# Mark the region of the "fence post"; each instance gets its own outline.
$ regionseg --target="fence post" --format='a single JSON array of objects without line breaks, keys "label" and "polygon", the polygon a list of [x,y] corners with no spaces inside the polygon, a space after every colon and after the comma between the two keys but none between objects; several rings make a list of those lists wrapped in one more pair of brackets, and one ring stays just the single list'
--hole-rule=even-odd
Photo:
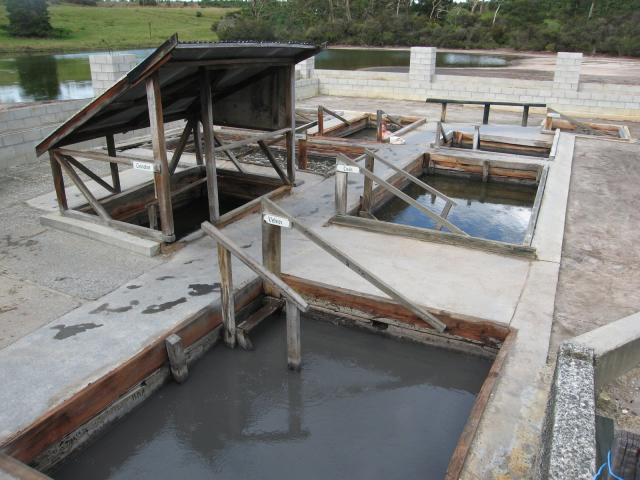
[{"label": "fence post", "polygon": [[[373,213],[372,212],[373,202],[373,181],[369,177],[365,176],[364,181],[362,200],[361,205],[361,209],[369,214]],[[374,171],[374,158],[370,152],[366,152],[365,165],[366,169],[372,172]]]},{"label": "fence post", "polygon": [[383,140],[382,128],[383,124],[383,116],[384,112],[381,110],[377,110],[376,115],[376,127],[377,131],[376,136],[376,141],[378,142],[382,142]]},{"label": "fence post", "polygon": [[435,146],[439,148],[442,144],[443,129],[441,120],[437,124],[435,135]]},{"label": "fence post", "polygon": [[324,135],[324,126],[323,122],[324,116],[324,111],[322,106],[318,104],[317,119],[317,129],[319,137]]},{"label": "fence post", "polygon": [[[264,215],[266,211],[263,205],[261,213],[262,237],[262,261],[266,269],[279,276],[281,272],[281,227],[269,224],[264,221]],[[279,290],[267,282],[263,282],[263,287],[265,295],[280,298]]]},{"label": "fence post", "polygon": [[223,320],[224,334],[224,341],[227,346],[231,348],[235,347],[236,339],[235,308],[233,294],[232,266],[231,261],[231,254],[222,244],[218,243],[217,247],[218,255],[218,260],[221,277],[221,304]]},{"label": "fence post", "polygon": [[[348,173],[336,169],[335,178],[335,206],[336,214],[341,215],[346,215],[347,199]],[[344,164],[339,160],[337,156],[336,161],[336,166]]]},{"label": "fence post", "polygon": [[300,323],[300,311],[297,306],[297,305],[287,299],[286,304],[287,341],[287,359],[288,367],[292,370],[299,370],[301,365],[301,346]]}]

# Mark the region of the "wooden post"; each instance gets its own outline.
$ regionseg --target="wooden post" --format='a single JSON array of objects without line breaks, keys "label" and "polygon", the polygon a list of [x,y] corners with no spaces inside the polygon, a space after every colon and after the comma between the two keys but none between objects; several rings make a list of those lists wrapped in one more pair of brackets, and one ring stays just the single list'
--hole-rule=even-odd
[{"label": "wooden post", "polygon": [[442,104],[441,113],[441,117],[440,121],[443,122],[447,121],[446,120],[447,108],[447,102],[443,102]]},{"label": "wooden post", "polygon": [[306,138],[298,140],[298,163],[299,169],[305,170],[308,169],[308,157],[307,142]]},{"label": "wooden post", "polygon": [[474,125],[474,129],[473,142],[472,146],[473,150],[479,150],[480,146],[480,126],[478,125]]},{"label": "wooden post", "polygon": [[490,108],[491,104],[490,103],[486,103],[484,106],[483,119],[483,124],[488,124],[489,118]]},{"label": "wooden post", "polygon": [[62,170],[60,165],[55,158],[53,150],[49,150],[50,166],[51,164],[52,174],[57,201],[60,212],[61,214],[68,209],[66,194],[64,184],[64,179],[62,174]]},{"label": "wooden post", "polygon": [[489,162],[485,160],[484,160],[482,164],[483,171],[482,178],[483,183],[485,183],[488,181],[489,173]]},{"label": "wooden post", "polygon": [[522,127],[526,127],[528,125],[529,105],[525,105],[523,108],[522,120],[521,125]]},{"label": "wooden post", "polygon": [[188,377],[188,369],[185,352],[182,343],[181,337],[175,334],[172,334],[165,339],[165,345],[169,361],[171,374],[177,383],[183,383]]},{"label": "wooden post", "polygon": [[376,134],[376,141],[378,142],[382,142],[383,140],[382,128],[383,122],[383,113],[385,113],[381,110],[377,110],[376,115],[376,127],[377,131]]},{"label": "wooden post", "polygon": [[202,68],[201,73],[200,91],[201,95],[201,120],[203,128],[205,165],[207,178],[207,184],[208,200],[210,220],[213,224],[220,218],[217,178],[217,171],[214,150],[215,144],[213,136],[213,108],[211,87],[209,73],[206,69]]},{"label": "wooden post", "polygon": [[319,137],[324,135],[324,125],[323,121],[324,117],[324,112],[323,108],[320,104],[318,107],[317,116],[317,127]]},{"label": "wooden post", "polygon": [[194,147],[196,159],[196,165],[203,165],[202,142],[202,136],[200,130],[200,120],[196,118],[193,123],[193,129]]},{"label": "wooden post", "polygon": [[[266,212],[263,206],[261,211],[262,237],[262,261],[265,268],[277,276],[281,274],[281,227],[269,224],[264,221],[264,215]],[[280,294],[277,288],[276,288],[268,282],[264,282],[264,288],[265,295],[279,298]]]},{"label": "wooden post", "polygon": [[289,369],[294,370],[300,370],[301,362],[301,348],[300,315],[300,311],[297,306],[292,301],[286,300],[286,307],[287,343],[287,361]]},{"label": "wooden post", "polygon": [[221,304],[223,320],[224,336],[224,341],[227,346],[231,348],[235,348],[236,338],[235,311],[233,292],[232,270],[231,257],[231,253],[222,244],[218,243],[217,246],[218,256],[218,260],[221,278],[220,282],[221,286]]},{"label": "wooden post", "polygon": [[146,79],[146,89],[151,135],[152,144],[155,161],[160,164],[160,171],[154,173],[154,179],[156,192],[156,196],[158,201],[161,225],[161,229],[166,241],[171,242],[175,240],[175,236],[170,187],[170,172],[168,164],[164,131],[163,114],[159,78],[157,73]]},{"label": "wooden post", "polygon": [[292,65],[288,67],[288,79],[287,88],[285,88],[285,115],[290,129],[285,135],[286,154],[287,166],[287,175],[289,180],[289,184],[293,186],[295,184],[296,164],[295,137],[295,130],[296,126],[295,117],[295,67]]},{"label": "wooden post", "polygon": [[[119,175],[118,164],[114,162],[110,162],[110,167],[112,182],[115,192],[121,192],[121,187]],[[116,157],[116,151],[114,137],[112,134],[106,136],[107,151],[109,156]]]},{"label": "wooden post", "polygon": [[442,144],[443,129],[442,125],[442,121],[438,121],[440,122],[437,122],[437,126],[435,134],[435,146],[439,148]]},{"label": "wooden post", "polygon": [[148,217],[149,221],[149,228],[153,230],[156,230],[158,225],[157,224],[157,210],[155,202],[154,204],[150,204],[147,208]]},{"label": "wooden post", "polygon": [[[369,214],[372,214],[373,202],[373,180],[365,175],[364,182],[362,200],[361,205],[361,209]],[[373,173],[374,167],[374,157],[368,152],[366,152],[365,164],[365,168]]]},{"label": "wooden post", "polygon": [[[348,173],[336,170],[335,177],[335,208],[336,214],[341,215],[346,215],[347,203],[348,174]],[[343,163],[337,157],[336,159],[336,165]]]}]

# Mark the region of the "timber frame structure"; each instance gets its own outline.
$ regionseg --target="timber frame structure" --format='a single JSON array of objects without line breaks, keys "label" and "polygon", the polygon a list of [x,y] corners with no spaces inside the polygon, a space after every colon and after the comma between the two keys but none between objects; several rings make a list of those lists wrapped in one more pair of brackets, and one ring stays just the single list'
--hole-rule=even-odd
[{"label": "timber frame structure", "polygon": [[[274,178],[247,173],[234,157],[233,149],[256,143],[272,164],[285,189],[295,184],[295,64],[318,53],[324,47],[294,43],[218,42],[182,42],[174,35],[110,88],[61,125],[36,146],[36,155],[49,154],[58,206],[61,215],[107,226],[142,237],[168,243],[176,240],[173,213],[174,198],[206,184],[210,221],[215,224],[221,219],[218,178],[222,174],[241,187],[247,181],[260,195],[281,185]],[[150,129],[153,158],[117,152],[114,135],[144,128]],[[150,172],[153,180],[125,190],[120,186],[119,164]],[[214,133],[214,124],[257,131],[248,138],[222,146]],[[167,157],[165,123],[186,121],[171,159]],[[77,209],[68,208],[63,172],[86,198],[87,204]],[[110,163],[111,185],[82,163],[80,158]],[[176,172],[181,155],[191,137],[195,146],[196,165]],[[281,138],[285,139],[286,171],[277,163],[267,144]],[[106,152],[68,148],[72,144],[102,138],[106,139]],[[77,172],[83,173],[109,192],[107,197],[98,201]],[[216,169],[216,156],[220,152],[231,160],[238,172]],[[136,216],[149,217],[148,226],[125,221]]]}]

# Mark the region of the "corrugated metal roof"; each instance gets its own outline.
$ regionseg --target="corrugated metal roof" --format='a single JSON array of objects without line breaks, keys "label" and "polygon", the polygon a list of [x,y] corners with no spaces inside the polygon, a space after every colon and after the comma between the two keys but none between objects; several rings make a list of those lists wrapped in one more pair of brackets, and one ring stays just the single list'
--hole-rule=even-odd
[{"label": "corrugated metal roof", "polygon": [[50,149],[112,134],[149,127],[145,81],[152,74],[158,73],[161,87],[164,121],[168,122],[188,117],[199,105],[200,90],[199,85],[200,78],[199,69],[205,67],[210,70],[214,103],[240,89],[263,78],[277,69],[293,65],[318,53],[324,47],[304,43],[244,42],[179,42],[175,34],[109,89],[57,128],[35,148],[38,156]]}]

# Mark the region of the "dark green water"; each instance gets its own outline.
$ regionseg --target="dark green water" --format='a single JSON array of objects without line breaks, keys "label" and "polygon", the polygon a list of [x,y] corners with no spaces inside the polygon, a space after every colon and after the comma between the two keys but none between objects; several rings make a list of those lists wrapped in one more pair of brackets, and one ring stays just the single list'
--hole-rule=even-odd
[{"label": "dark green water", "polygon": [[[94,52],[53,55],[31,55],[25,54],[0,57],[0,103],[30,102],[46,100],[91,98],[93,94],[89,64],[89,55]],[[353,70],[365,68],[377,68],[406,69],[409,65],[409,50],[335,49],[329,49],[320,53],[316,59],[316,67],[324,69],[340,69]],[[484,55],[439,52],[437,56],[437,65],[442,67],[503,66],[507,64],[506,57],[495,55]],[[153,50],[130,50],[113,53],[133,53],[142,59]]]},{"label": "dark green water", "polygon": [[[480,181],[452,177],[425,175],[421,180],[453,199],[458,204],[451,209],[447,219],[452,223],[470,235],[476,237],[518,244],[522,242],[529,222],[537,188],[532,186],[512,185],[492,182],[484,183]],[[435,228],[435,222],[418,210],[398,198],[394,198],[374,213],[378,219],[389,222],[426,228]],[[446,202],[427,193],[419,186],[411,184],[404,192],[436,213],[441,213]]]},{"label": "dark green water", "polygon": [[301,319],[303,365],[299,374],[286,368],[286,341],[284,317],[277,315],[266,320],[252,337],[256,350],[246,351],[217,346],[192,368],[189,379],[182,385],[170,383],[90,445],[50,474],[56,479],[305,479],[403,480],[443,478],[449,461],[474,401],[491,365],[490,360],[437,348],[399,341],[305,317]]}]

